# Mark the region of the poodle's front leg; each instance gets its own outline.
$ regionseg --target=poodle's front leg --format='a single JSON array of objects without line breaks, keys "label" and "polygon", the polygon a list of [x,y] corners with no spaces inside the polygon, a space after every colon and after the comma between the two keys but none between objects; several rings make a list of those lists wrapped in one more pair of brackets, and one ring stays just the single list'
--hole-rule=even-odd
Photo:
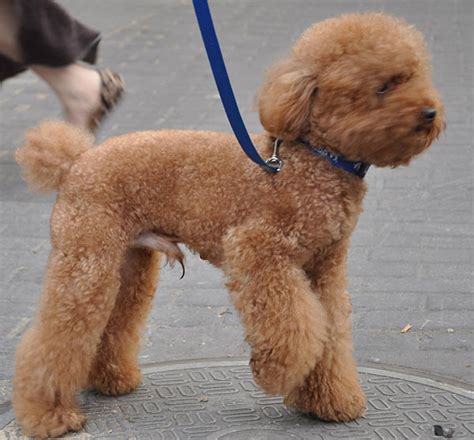
[{"label": "poodle's front leg", "polygon": [[298,387],[290,393],[285,400],[286,404],[293,406],[305,412],[314,414],[322,419],[332,421],[349,421],[361,416],[365,410],[365,397],[359,383],[357,371],[352,352],[351,307],[350,298],[346,289],[345,266],[347,251],[346,243],[340,243],[320,261],[316,260],[308,272],[308,276],[312,279],[315,294],[320,300],[326,311],[329,323],[328,340],[321,361],[316,364],[302,386]]},{"label": "poodle's front leg", "polygon": [[45,438],[58,436],[70,430],[79,430],[86,420],[79,410],[75,401],[75,392],[86,385],[88,373],[100,339],[114,304],[119,285],[119,267],[121,254],[119,250],[111,246],[97,247],[94,250],[72,244],[67,250],[52,249],[44,284],[44,290],[39,314],[36,318],[33,325],[24,336],[17,350],[13,395],[13,403],[17,419],[26,434],[35,437]]},{"label": "poodle's front leg", "polygon": [[302,384],[313,366],[321,359],[327,336],[327,329],[325,312],[316,296],[312,293],[309,280],[292,257],[292,244],[285,238],[254,227],[250,229],[238,229],[230,234],[224,245],[225,253],[224,266],[232,299],[241,316],[246,332],[246,338],[251,348],[251,359],[250,363],[256,382],[268,393],[286,395],[289,391]]}]

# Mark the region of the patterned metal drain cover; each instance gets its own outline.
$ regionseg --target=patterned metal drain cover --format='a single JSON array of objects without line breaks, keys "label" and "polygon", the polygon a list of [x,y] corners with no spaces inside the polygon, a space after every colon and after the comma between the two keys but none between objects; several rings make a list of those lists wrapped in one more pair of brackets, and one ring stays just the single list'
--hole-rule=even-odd
[{"label": "patterned metal drain cover", "polygon": [[[361,378],[368,400],[368,409],[365,417],[350,423],[339,424],[322,422],[302,415],[285,407],[281,398],[267,396],[256,387],[246,361],[224,361],[194,362],[144,367],[144,383],[135,393],[119,398],[109,398],[89,393],[81,394],[82,408],[89,418],[84,432],[67,435],[67,438],[173,440],[188,439],[231,440],[322,440],[339,439],[354,440],[430,440],[443,438],[434,435],[434,425],[441,425],[444,429],[454,428],[453,438],[474,440],[474,393],[466,390],[419,377],[371,368],[360,368]],[[11,410],[0,416],[0,439],[23,439],[13,419]]]}]

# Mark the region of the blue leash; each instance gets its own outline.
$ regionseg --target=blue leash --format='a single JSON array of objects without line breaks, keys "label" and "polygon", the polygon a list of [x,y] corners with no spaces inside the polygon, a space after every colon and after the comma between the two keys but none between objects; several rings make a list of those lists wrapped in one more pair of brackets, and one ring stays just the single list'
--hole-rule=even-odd
[{"label": "blue leash", "polygon": [[278,172],[281,167],[281,161],[274,155],[266,161],[261,158],[251,140],[240,113],[238,107],[227,72],[222,54],[216,34],[207,0],[193,0],[193,4],[203,40],[218,90],[226,113],[235,135],[242,148],[249,158],[267,171],[274,173]]}]

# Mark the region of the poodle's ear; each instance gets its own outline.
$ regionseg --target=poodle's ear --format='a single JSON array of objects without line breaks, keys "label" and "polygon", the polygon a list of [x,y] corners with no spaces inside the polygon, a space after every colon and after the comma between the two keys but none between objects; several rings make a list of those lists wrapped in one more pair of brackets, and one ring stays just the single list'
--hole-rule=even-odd
[{"label": "poodle's ear", "polygon": [[316,73],[292,56],[269,69],[258,97],[258,105],[260,120],[266,130],[275,137],[287,140],[295,140],[306,130],[312,101],[317,90]]}]

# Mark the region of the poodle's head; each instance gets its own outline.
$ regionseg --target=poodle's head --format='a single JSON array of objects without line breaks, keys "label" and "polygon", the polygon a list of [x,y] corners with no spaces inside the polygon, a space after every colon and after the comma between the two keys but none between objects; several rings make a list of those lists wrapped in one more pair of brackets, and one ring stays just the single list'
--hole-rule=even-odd
[{"label": "poodle's head", "polygon": [[416,29],[399,19],[380,13],[345,15],[318,23],[306,30],[296,43],[289,57],[270,69],[260,92],[258,100],[260,119],[264,127],[271,135],[286,140],[303,139],[312,143],[322,145],[350,160],[360,160],[379,166],[396,166],[408,163],[412,157],[424,151],[444,128],[443,107],[438,94],[432,83],[430,64],[423,37]]}]

